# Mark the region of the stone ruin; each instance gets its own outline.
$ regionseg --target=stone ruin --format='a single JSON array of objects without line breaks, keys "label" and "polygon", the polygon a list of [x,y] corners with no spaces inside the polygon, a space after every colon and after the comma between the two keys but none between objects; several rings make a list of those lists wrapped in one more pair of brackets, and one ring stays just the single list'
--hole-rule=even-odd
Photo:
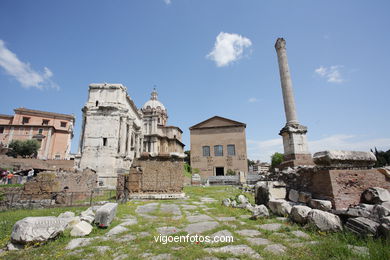
[{"label": "stone ruin", "polygon": [[143,153],[141,157],[135,161],[130,169],[129,173],[118,174],[117,185],[117,199],[125,200],[128,199],[166,199],[183,198],[184,176],[183,174],[184,160],[181,158],[173,156],[159,154],[158,156],[150,157],[148,153]]},{"label": "stone ruin", "polygon": [[273,179],[283,180],[286,184],[288,190],[293,190],[310,193],[313,198],[331,201],[333,209],[345,209],[352,205],[356,205],[360,203],[362,192],[371,187],[378,187],[390,189],[390,178],[377,169],[373,168],[376,160],[375,156],[370,152],[342,151],[325,151],[314,154],[313,159],[316,164],[315,166],[300,166],[292,168],[287,168],[279,173],[274,174]]},{"label": "stone ruin", "polygon": [[2,191],[4,194],[4,198],[0,207],[22,208],[35,207],[45,207],[54,204],[68,204],[72,201],[82,200],[88,198],[97,186],[97,174],[93,171],[89,169],[86,169],[81,172],[64,172],[46,171],[38,173],[36,177],[22,186],[11,189],[5,189]]},{"label": "stone ruin", "polygon": [[311,223],[321,230],[326,231],[336,231],[345,228],[360,235],[382,236],[390,237],[390,168],[373,169],[376,160],[375,156],[370,152],[340,151],[325,151],[314,154],[313,159],[316,166],[300,166],[285,169],[280,172],[276,171],[268,176],[268,180],[259,182],[255,185],[255,202],[259,205],[267,205],[273,214],[284,216],[288,215],[293,221],[302,224]]}]

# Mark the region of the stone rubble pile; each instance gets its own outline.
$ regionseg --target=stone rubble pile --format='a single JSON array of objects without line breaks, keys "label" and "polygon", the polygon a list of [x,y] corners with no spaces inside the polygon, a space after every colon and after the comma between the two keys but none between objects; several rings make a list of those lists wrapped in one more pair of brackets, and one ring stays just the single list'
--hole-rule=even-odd
[{"label": "stone rubble pile", "polygon": [[350,207],[344,210],[332,210],[332,201],[313,198],[311,193],[290,189],[287,193],[287,188],[283,181],[260,181],[255,186],[255,205],[251,205],[248,200],[243,194],[234,199],[227,198],[222,201],[222,205],[229,207],[248,209],[252,214],[251,220],[269,216],[269,211],[275,215],[283,217],[288,217],[292,221],[299,224],[313,226],[322,231],[328,231],[333,232],[342,231],[344,228],[359,235],[366,236],[382,236],[388,238],[390,237],[390,192],[386,189],[375,187],[367,189],[362,193],[361,200],[363,203]]},{"label": "stone rubble pile", "polygon": [[241,208],[246,209],[251,212],[252,212],[252,217],[250,218],[255,219],[263,217],[267,217],[269,216],[269,212],[266,206],[262,205],[255,205],[257,204],[252,205],[249,201],[248,198],[241,194],[234,199],[226,198],[222,201],[222,205],[227,206],[225,207]]},{"label": "stone rubble pile", "polygon": [[93,229],[93,224],[95,224],[99,227],[108,227],[115,217],[118,204],[116,203],[107,203],[102,206],[94,206],[89,208],[81,213],[80,216],[76,216],[74,212],[69,211],[62,213],[57,217],[52,216],[44,217],[27,217],[21,220],[17,221],[13,227],[11,235],[11,240],[7,247],[8,250],[16,250],[24,248],[25,245],[37,245],[40,243],[45,242],[56,238],[66,229],[70,230],[70,235],[74,237],[83,237],[89,235]]}]

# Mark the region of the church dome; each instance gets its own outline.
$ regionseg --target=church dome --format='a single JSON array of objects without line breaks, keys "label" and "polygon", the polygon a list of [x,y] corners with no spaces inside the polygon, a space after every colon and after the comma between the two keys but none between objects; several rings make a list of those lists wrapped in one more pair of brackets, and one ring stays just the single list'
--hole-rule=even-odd
[{"label": "church dome", "polygon": [[158,94],[156,90],[154,89],[151,94],[151,98],[143,105],[143,109],[157,109],[166,110],[164,106],[161,102],[157,100]]}]

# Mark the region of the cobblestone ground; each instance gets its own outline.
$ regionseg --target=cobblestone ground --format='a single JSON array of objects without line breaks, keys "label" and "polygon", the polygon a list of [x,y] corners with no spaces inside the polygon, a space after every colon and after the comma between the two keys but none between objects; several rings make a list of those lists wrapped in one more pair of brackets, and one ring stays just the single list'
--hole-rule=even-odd
[{"label": "cobblestone ground", "polygon": [[[70,254],[81,253],[84,247],[98,249],[85,257],[93,259],[100,256],[111,255],[112,259],[118,260],[123,259],[204,259],[260,259],[287,256],[289,251],[312,245],[319,242],[312,239],[308,233],[300,230],[293,230],[285,218],[272,218],[261,220],[250,220],[249,212],[241,209],[220,208],[220,200],[209,196],[206,192],[205,196],[190,196],[186,199],[166,201],[134,201],[127,203],[127,207],[131,208],[133,212],[127,215],[120,214],[116,224],[105,235],[89,239],[87,245],[83,244],[72,249]],[[234,241],[224,242],[214,242],[215,236],[219,239],[230,239]],[[176,239],[183,239],[176,242],[166,242],[166,239]],[[210,242],[202,241],[201,235],[204,239],[209,236]],[[222,192],[225,188],[219,188]],[[231,211],[235,211],[232,216]]]},{"label": "cobblestone ground", "polygon": [[[34,259],[133,259],[303,259],[310,259],[311,252],[322,243],[317,234],[306,230],[298,225],[289,223],[286,218],[276,217],[254,220],[249,220],[250,212],[243,209],[228,208],[221,205],[221,199],[241,194],[239,189],[231,187],[214,187],[205,189],[197,188],[193,192],[187,190],[187,198],[180,200],[152,201],[132,201],[119,205],[116,218],[108,229],[95,229],[88,237],[80,238],[67,237],[51,242],[39,249],[32,249],[30,256]],[[221,238],[232,237],[233,241],[222,242],[207,242],[200,240],[200,235],[204,237],[208,236],[211,241],[216,237]],[[351,253],[357,259],[365,254],[365,248],[349,247],[357,254]],[[182,238],[181,242],[166,242],[167,236]],[[18,253],[10,255],[10,259],[17,259]],[[251,197],[251,193],[246,193],[246,197]],[[197,235],[198,241],[195,241]]]}]

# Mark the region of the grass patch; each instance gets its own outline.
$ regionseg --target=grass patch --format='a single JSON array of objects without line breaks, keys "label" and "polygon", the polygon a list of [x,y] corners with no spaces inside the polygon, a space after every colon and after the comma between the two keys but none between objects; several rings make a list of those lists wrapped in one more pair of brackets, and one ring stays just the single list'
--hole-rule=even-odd
[{"label": "grass patch", "polygon": [[[248,193],[242,193],[238,188],[227,186],[197,187],[186,186],[184,191],[189,198],[184,200],[150,201],[135,200],[119,205],[116,218],[108,229],[94,228],[93,232],[87,237],[103,237],[108,231],[121,223],[126,219],[137,218],[138,224],[125,227],[129,230],[118,235],[117,238],[134,234],[135,239],[131,241],[96,239],[88,246],[77,248],[72,251],[64,249],[72,238],[68,230],[56,240],[43,245],[15,252],[5,252],[0,258],[9,259],[95,259],[103,260],[110,259],[123,255],[127,259],[142,259],[142,256],[153,256],[161,254],[169,254],[178,259],[193,259],[215,256],[222,258],[237,257],[227,253],[209,254],[203,248],[217,247],[229,245],[248,245],[265,259],[386,259],[390,259],[390,246],[389,241],[369,238],[363,239],[347,232],[331,233],[319,232],[313,229],[306,229],[296,224],[279,220],[274,215],[264,219],[252,220],[240,218],[241,215],[250,215],[248,210],[221,206],[221,201],[225,198],[233,198],[240,194],[244,194],[253,202],[253,197]],[[206,214],[214,218],[221,217],[235,217],[236,221],[220,222],[219,226],[202,234],[210,235],[218,231],[227,230],[233,234],[234,243],[220,243],[216,244],[198,243],[187,243],[183,242],[163,244],[154,240],[154,236],[158,235],[157,228],[165,226],[170,226],[182,229],[188,224],[186,211],[190,214]],[[0,213],[0,247],[4,247],[8,241],[13,224],[24,217],[33,216],[57,216],[64,211],[72,211],[78,214],[87,207],[72,208],[66,207],[62,208],[36,209],[32,210],[14,210]],[[254,246],[244,237],[234,232],[243,229],[251,229],[258,230],[262,233],[261,237],[285,246],[288,250],[283,256],[264,251],[265,246]],[[155,211],[149,214],[155,219],[148,219],[136,213],[136,207],[150,203],[159,203]],[[161,211],[163,204],[176,204],[181,209],[182,215],[180,219],[174,219],[172,214]],[[283,226],[277,231],[270,231],[262,230],[257,226],[268,223],[279,223]],[[369,256],[359,255],[351,251],[348,245],[368,247]],[[310,239],[296,237],[291,233],[296,230],[301,230],[309,235]],[[308,244],[301,247],[293,247],[292,243],[302,243],[316,240],[319,244]],[[209,203],[199,203],[202,197],[214,198],[217,202]],[[107,246],[111,249],[101,253],[97,250],[98,246]],[[106,200],[115,195],[104,193],[100,199]],[[196,206],[196,209],[186,209],[183,204]],[[249,256],[241,255],[239,259],[249,259]],[[186,235],[186,232],[182,231],[176,235]],[[202,208],[208,206],[209,210]]]},{"label": "grass patch", "polygon": [[21,187],[24,185],[22,184],[0,184],[0,188],[10,188],[17,187]]}]

